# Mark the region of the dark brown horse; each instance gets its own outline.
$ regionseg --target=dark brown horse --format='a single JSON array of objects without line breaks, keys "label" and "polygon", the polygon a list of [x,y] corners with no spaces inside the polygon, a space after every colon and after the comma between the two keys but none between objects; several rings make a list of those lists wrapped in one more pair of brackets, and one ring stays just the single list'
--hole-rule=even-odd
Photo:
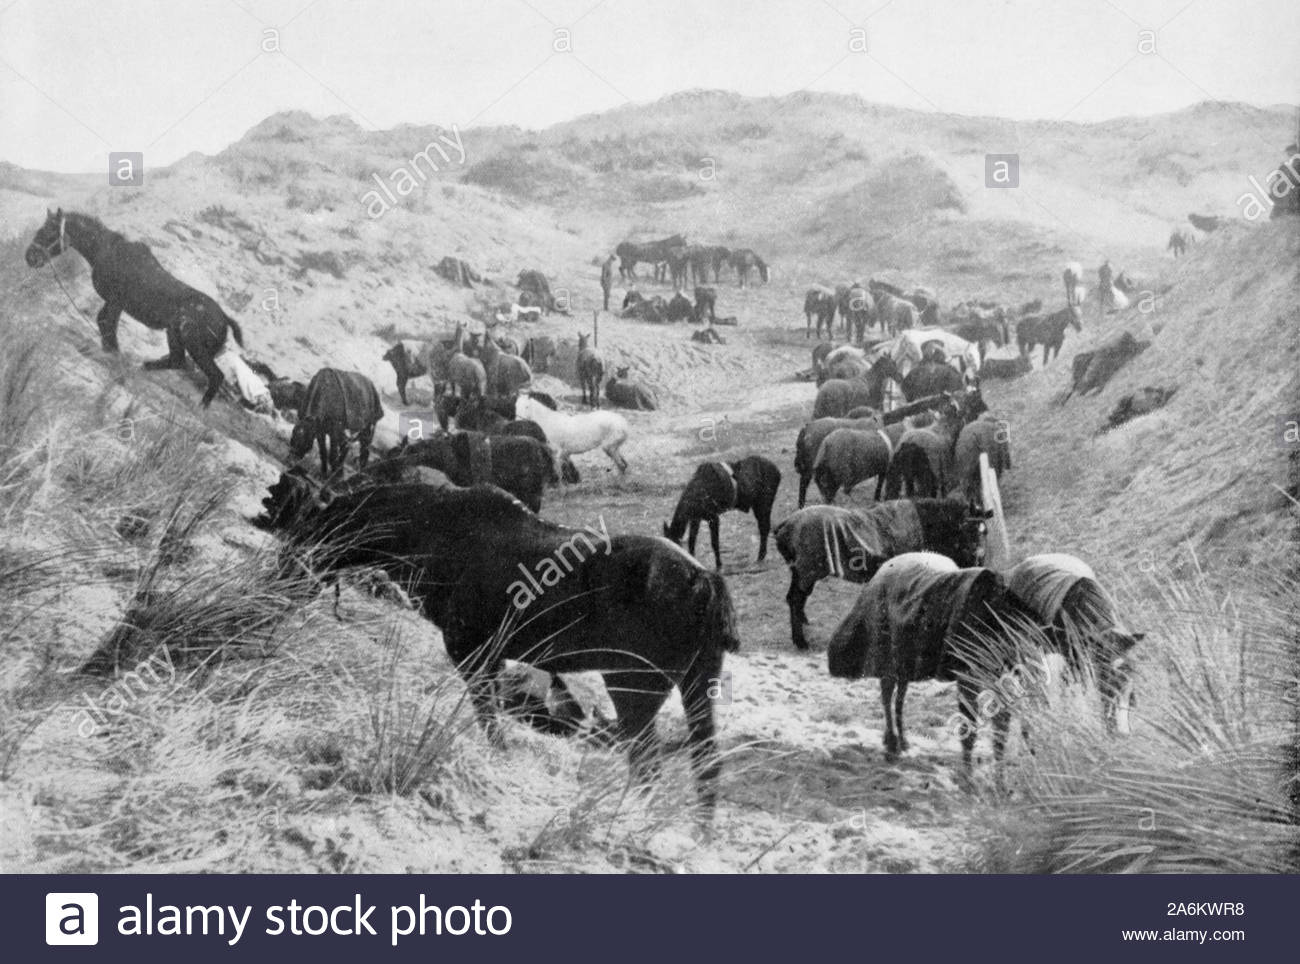
[{"label": "dark brown horse", "polygon": [[207,408],[226,379],[214,359],[224,348],[227,326],[238,344],[243,347],[242,331],[236,321],[228,316],[212,297],[180,281],[159,263],[145,243],[130,241],[89,215],[47,210],[47,219],[26,250],[25,259],[29,267],[40,268],[71,247],[77,250],[92,267],[92,284],[104,302],[96,318],[104,352],[118,353],[117,328],[123,311],[151,329],[166,331],[169,355],[143,363],[146,369],[183,369],[187,353],[208,379],[201,405]]},{"label": "dark brown horse", "polygon": [[694,555],[701,521],[708,521],[716,568],[722,568],[719,544],[719,515],[733,509],[743,512],[753,512],[758,524],[760,542],[757,562],[765,558],[771,522],[771,510],[781,478],[779,468],[769,460],[760,456],[749,456],[734,462],[707,462],[698,466],[679,499],[672,520],[663,526],[663,535],[678,545],[687,534],[689,552]]},{"label": "dark brown horse", "polygon": [[370,380],[360,373],[324,368],[313,376],[299,411],[299,419],[291,433],[290,453],[296,460],[306,455],[314,439],[319,447],[322,476],[329,476],[342,466],[346,458],[349,434],[355,434],[360,448],[359,463],[362,468],[366,466],[376,425],[384,414],[378,391]]},{"label": "dark brown horse", "polygon": [[339,497],[323,508],[308,504],[296,515],[281,508],[292,480],[283,479],[266,500],[262,527],[288,531],[287,556],[297,560],[306,549],[317,569],[329,573],[352,567],[378,567],[421,602],[424,615],[442,629],[448,654],[467,681],[479,719],[495,742],[500,742],[493,682],[507,659],[521,660],[551,672],[600,671],[616,709],[620,735],[629,742],[633,776],[643,783],[657,772],[658,741],[654,717],[675,685],[681,692],[689,735],[687,740],[703,809],[711,816],[720,771],[710,690],[721,676],[724,652],[739,650],[734,608],[724,580],[662,538],[568,528],[544,521],[500,489],[483,485],[461,490],[409,484],[390,485]]}]

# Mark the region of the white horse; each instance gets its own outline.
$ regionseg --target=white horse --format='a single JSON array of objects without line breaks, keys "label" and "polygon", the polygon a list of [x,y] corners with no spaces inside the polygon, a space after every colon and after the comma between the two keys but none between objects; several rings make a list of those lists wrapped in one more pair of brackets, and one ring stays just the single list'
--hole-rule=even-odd
[{"label": "white horse", "polygon": [[601,448],[615,464],[621,474],[626,472],[628,464],[619,450],[629,436],[629,426],[624,416],[605,410],[597,410],[572,414],[558,412],[528,395],[521,395],[516,402],[516,418],[531,420],[541,427],[559,462],[565,457]]}]

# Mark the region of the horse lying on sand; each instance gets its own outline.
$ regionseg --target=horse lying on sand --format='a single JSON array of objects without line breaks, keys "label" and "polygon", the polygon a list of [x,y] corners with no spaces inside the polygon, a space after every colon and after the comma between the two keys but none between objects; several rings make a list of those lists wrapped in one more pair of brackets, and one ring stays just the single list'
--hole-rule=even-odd
[{"label": "horse lying on sand", "polygon": [[123,311],[149,328],[167,332],[168,356],[143,363],[146,369],[184,369],[187,354],[208,379],[201,403],[206,409],[226,379],[214,358],[224,349],[227,327],[241,348],[244,344],[241,330],[212,297],[189,286],[166,270],[143,242],[131,242],[90,215],[47,211],[47,219],[25,252],[26,264],[39,269],[70,247],[76,249],[92,267],[92,285],[105,302],[96,317],[104,352],[119,352],[117,330]]},{"label": "horse lying on sand", "polygon": [[322,508],[308,502],[299,513],[283,511],[284,492],[268,496],[259,526],[286,532],[285,567],[300,565],[304,555],[318,571],[329,575],[354,567],[377,568],[422,603],[422,613],[441,629],[448,654],[466,681],[478,718],[494,743],[501,743],[494,683],[507,659],[523,661],[551,672],[601,672],[617,713],[619,734],[628,741],[633,778],[640,784],[653,779],[659,766],[655,716],[674,686],[681,691],[688,732],[687,742],[704,815],[712,817],[720,769],[710,688],[722,672],[724,653],[739,651],[735,611],[724,580],[662,538],[565,528],[540,519],[508,494],[490,485],[455,490],[401,483],[338,497]]}]

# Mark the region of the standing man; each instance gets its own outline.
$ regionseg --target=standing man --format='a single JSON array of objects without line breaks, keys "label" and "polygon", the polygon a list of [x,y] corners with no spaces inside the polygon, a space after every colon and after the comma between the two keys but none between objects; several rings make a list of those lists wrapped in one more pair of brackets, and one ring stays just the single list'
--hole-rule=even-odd
[{"label": "standing man", "polygon": [[1106,258],[1098,270],[1099,286],[1099,299],[1100,311],[1103,315],[1113,309],[1114,300],[1113,293],[1113,272],[1109,260]]},{"label": "standing man", "polygon": [[614,277],[614,265],[617,257],[612,253],[602,265],[600,281],[603,293],[603,307],[605,311],[609,311],[609,303]]}]

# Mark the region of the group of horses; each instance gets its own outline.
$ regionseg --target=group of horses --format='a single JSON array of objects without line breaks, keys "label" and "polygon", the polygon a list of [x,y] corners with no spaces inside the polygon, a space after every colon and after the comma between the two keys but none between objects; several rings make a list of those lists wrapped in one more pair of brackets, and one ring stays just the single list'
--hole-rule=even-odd
[{"label": "group of horses", "polygon": [[626,282],[637,281],[636,266],[641,263],[651,264],[655,281],[670,282],[677,291],[691,284],[701,285],[720,282],[723,267],[730,266],[734,273],[739,287],[746,287],[752,272],[765,284],[771,279],[768,264],[750,248],[730,249],[718,244],[689,244],[683,235],[677,234],[656,241],[644,242],[623,241],[614,249],[619,261],[619,275]]},{"label": "group of horses", "polygon": [[[289,450],[297,458],[319,444],[322,480],[313,480],[301,466],[290,467],[270,489],[256,523],[283,536],[281,574],[316,572],[315,587],[358,569],[378,570],[419,602],[421,613],[439,627],[487,734],[499,741],[497,681],[508,659],[557,673],[597,670],[604,677],[636,780],[649,781],[658,769],[655,716],[674,686],[682,692],[688,747],[705,815],[715,808],[720,768],[712,694],[727,652],[739,651],[741,635],[719,550],[719,515],[730,510],[754,513],[762,562],[770,533],[792,576],[787,599],[794,646],[807,649],[805,604],[816,582],[831,575],[864,585],[863,594],[830,640],[828,668],[835,677],[880,677],[887,758],[906,748],[901,708],[908,683],[922,679],[958,680],[961,711],[974,722],[974,670],[981,658],[1004,659],[991,641],[1033,632],[1077,669],[1093,666],[1110,724],[1129,678],[1128,652],[1135,643],[1087,566],[1069,557],[1034,557],[1029,574],[983,568],[984,510],[975,499],[968,464],[981,453],[1005,469],[1011,464],[976,386],[940,352],[925,354],[910,372],[856,348],[825,360],[831,376],[820,384],[813,416],[796,441],[801,506],[773,529],[771,515],[782,474],[773,461],[758,455],[697,466],[661,535],[567,528],[539,517],[543,489],[561,482],[558,468],[568,456],[601,447],[622,473],[626,420],[607,410],[567,414],[532,386],[528,357],[542,358],[546,346],[473,339],[463,327],[417,349],[398,343],[388,353],[404,404],[409,379],[430,376],[442,429],[454,418],[457,429],[408,440],[372,463],[369,443],[383,411],[377,387],[362,374],[326,368],[288,394],[298,411]],[[207,375],[206,406],[223,380],[211,361],[237,326],[210,297],[169,276],[143,244],[130,242],[89,216],[51,211],[25,255],[35,269],[72,246],[91,262],[94,288],[106,300],[98,320],[104,348],[114,352],[121,311],[167,333],[170,354],[155,367],[181,365],[187,352]],[[895,334],[917,326],[931,308],[885,285],[868,286],[848,302],[847,326],[876,322]],[[892,481],[889,498],[862,510],[829,504],[840,487],[851,490],[870,469]],[[580,338],[576,375],[588,403],[597,404],[604,360]],[[898,382],[910,404],[882,415],[879,394],[886,380]],[[693,556],[699,527],[708,522],[716,570],[708,569]],[[362,442],[357,472],[343,473],[348,436]],[[828,504],[804,506],[809,477],[816,478]],[[620,251],[630,274],[645,251]],[[1000,755],[1005,725],[995,720],[995,753]],[[973,736],[962,736],[963,757],[969,763]]]}]

